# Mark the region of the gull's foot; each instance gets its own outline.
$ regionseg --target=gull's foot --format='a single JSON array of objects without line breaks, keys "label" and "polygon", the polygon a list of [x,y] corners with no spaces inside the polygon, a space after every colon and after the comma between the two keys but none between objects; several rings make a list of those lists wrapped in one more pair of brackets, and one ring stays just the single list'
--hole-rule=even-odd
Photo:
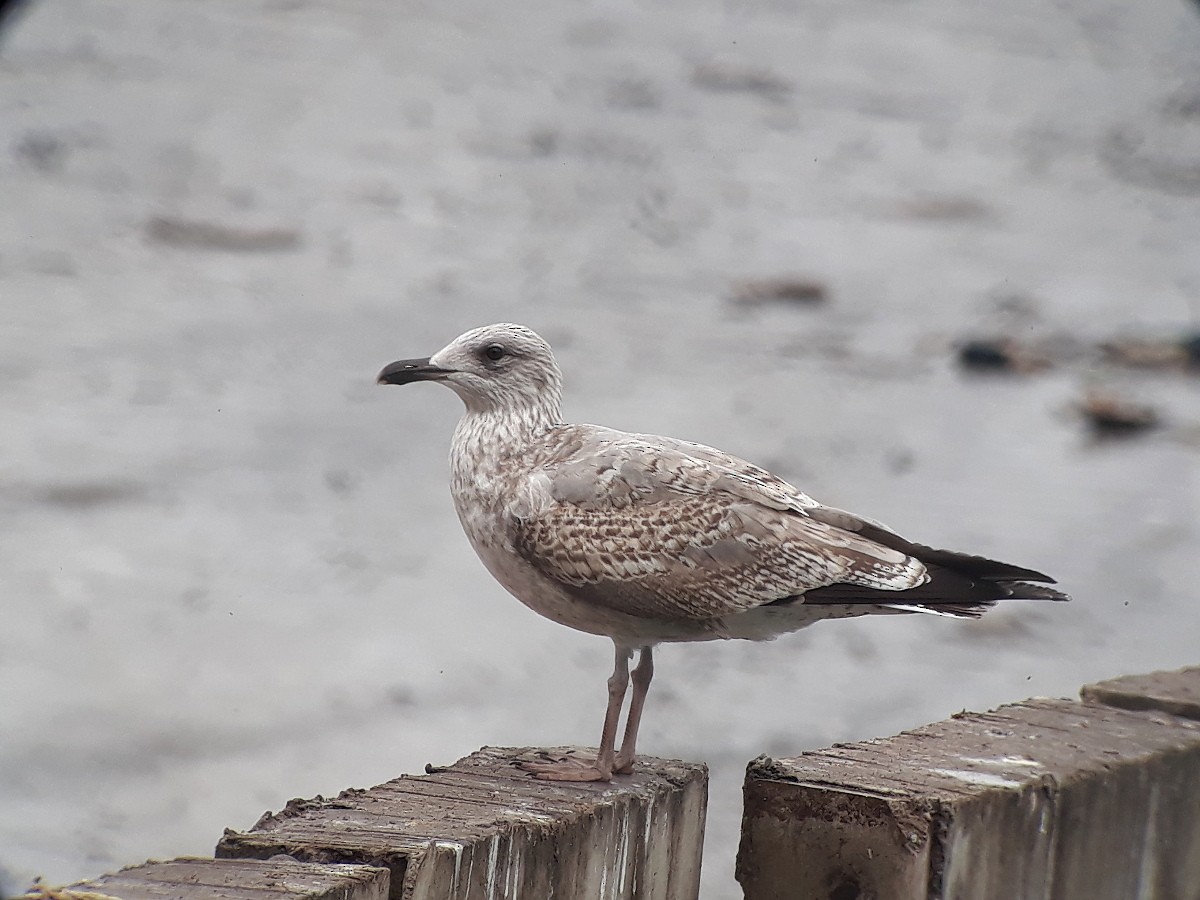
[{"label": "gull's foot", "polygon": [[611,780],[612,772],[606,773],[599,766],[596,758],[572,753],[564,755],[551,755],[544,752],[537,754],[542,757],[542,761],[524,760],[516,764],[519,768],[541,780],[568,782],[606,782]]},{"label": "gull's foot", "polygon": [[631,757],[628,761],[624,761],[621,756],[618,756],[614,763],[614,774],[623,775],[629,775],[634,773],[634,757]]}]

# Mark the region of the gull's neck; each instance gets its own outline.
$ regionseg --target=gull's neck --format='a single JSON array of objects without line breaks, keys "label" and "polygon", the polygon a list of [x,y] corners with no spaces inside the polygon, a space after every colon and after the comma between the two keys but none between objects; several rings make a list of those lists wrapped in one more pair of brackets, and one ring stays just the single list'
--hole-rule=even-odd
[{"label": "gull's neck", "polygon": [[469,477],[468,473],[481,473],[494,470],[506,460],[521,454],[542,435],[562,422],[557,396],[550,396],[537,403],[508,404],[484,407],[470,404],[456,426],[451,451],[451,469],[457,477]]}]

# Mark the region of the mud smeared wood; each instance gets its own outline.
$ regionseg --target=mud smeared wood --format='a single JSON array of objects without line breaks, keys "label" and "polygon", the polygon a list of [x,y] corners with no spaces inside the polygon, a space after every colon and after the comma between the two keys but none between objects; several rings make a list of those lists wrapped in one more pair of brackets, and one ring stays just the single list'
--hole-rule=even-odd
[{"label": "mud smeared wood", "polygon": [[698,894],[708,770],[702,765],[639,756],[636,774],[616,777],[611,784],[571,784],[537,781],[513,765],[532,751],[485,748],[447,768],[432,768],[423,776],[405,776],[367,790],[349,790],[330,800],[294,801],[279,813],[265,816],[248,832],[227,831],[217,848],[218,857],[268,857],[280,853],[315,862],[355,862],[388,867],[392,874],[391,898],[402,900],[569,896],[627,900],[695,900]]},{"label": "mud smeared wood", "polygon": [[389,887],[389,873],[384,869],[351,865],[323,866],[286,859],[262,860],[220,860],[197,858],[181,858],[168,861],[152,861],[84,882],[53,890],[42,888],[26,897],[53,900],[250,900],[287,900],[292,897],[310,900],[386,900]]},{"label": "mud smeared wood", "polygon": [[1200,797],[1200,723],[1155,712],[1131,712],[1096,703],[1031,699],[986,713],[969,713],[890,738],[836,746],[786,759],[760,758],[749,765],[745,786],[746,805],[737,872],[748,900],[806,897],[813,900],[870,897],[904,900],[1050,898],[1057,900],[1121,900],[1132,897],[1193,897],[1200,880]]}]

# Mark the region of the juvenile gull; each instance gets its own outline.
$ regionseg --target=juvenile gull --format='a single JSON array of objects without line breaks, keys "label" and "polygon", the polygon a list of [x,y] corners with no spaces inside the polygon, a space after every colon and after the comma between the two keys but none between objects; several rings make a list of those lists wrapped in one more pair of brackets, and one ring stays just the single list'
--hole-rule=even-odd
[{"label": "juvenile gull", "polygon": [[[653,670],[652,648],[660,642],[726,639],[768,640],[824,619],[878,613],[919,612],[973,619],[1003,598],[1067,600],[1066,594],[1033,582],[1054,583],[1043,573],[980,557],[911,543],[878,522],[821,504],[765,470],[711,447],[661,436],[627,433],[599,426],[563,424],[560,414],[561,372],[548,344],[530,329],[509,323],[469,330],[431,357],[393,362],[378,374],[381,385],[437,380],[451,388],[467,407],[455,430],[450,454],[451,490],[460,522],[479,558],[504,588],[540,615],[575,629],[613,639],[616,665],[607,685],[609,698],[597,757],[569,757],[524,766],[540,778],[567,781],[603,780],[632,771],[638,729]],[[628,683],[634,688],[620,747],[615,742]],[[640,661],[630,673],[634,650]]]}]

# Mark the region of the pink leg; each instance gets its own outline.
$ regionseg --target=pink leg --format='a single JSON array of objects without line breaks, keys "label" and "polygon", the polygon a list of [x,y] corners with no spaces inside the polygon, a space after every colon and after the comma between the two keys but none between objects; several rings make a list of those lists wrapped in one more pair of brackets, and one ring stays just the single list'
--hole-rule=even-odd
[{"label": "pink leg", "polygon": [[614,771],[615,740],[626,689],[630,679],[629,662],[631,649],[617,643],[615,650],[615,661],[614,670],[608,681],[608,702],[598,754],[595,759],[580,757],[569,757],[543,763],[531,762],[521,762],[520,767],[541,779],[556,781],[610,781]]},{"label": "pink leg", "polygon": [[644,704],[653,675],[654,669],[651,645],[641,648],[639,662],[632,674],[633,693],[621,748],[615,760],[614,771],[619,774],[628,774],[632,772],[635,755],[635,746]]}]

